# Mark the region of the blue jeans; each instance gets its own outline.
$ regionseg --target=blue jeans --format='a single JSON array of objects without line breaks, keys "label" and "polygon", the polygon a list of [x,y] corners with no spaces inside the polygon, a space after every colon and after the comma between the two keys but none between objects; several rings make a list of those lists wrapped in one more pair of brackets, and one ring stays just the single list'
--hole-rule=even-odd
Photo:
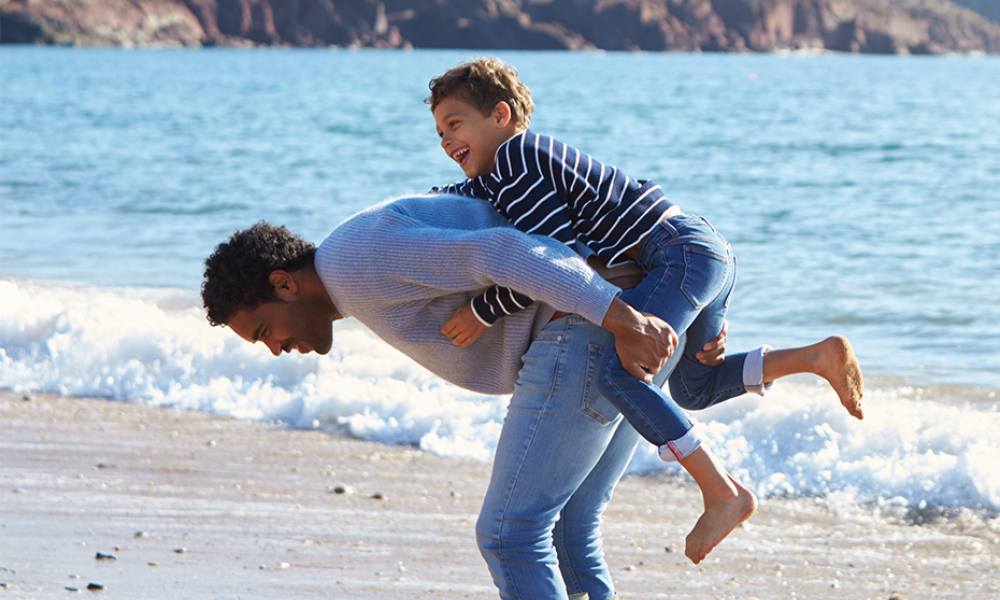
[{"label": "blue jeans", "polygon": [[658,387],[647,385],[624,369],[612,342],[606,350],[599,389],[615,406],[644,438],[661,448],[669,444],[678,460],[691,452],[679,455],[671,443],[680,439],[692,429],[692,423],[680,408],[701,409],[745,393],[743,367],[747,354],[729,355],[720,366],[712,367],[700,363],[695,355],[707,343],[715,339],[721,331],[736,277],[736,260],[728,243],[702,216],[680,215],[661,222],[642,240],[637,253],[638,263],[646,275],[638,286],[623,293],[621,298],[636,310],[654,314],[671,325],[678,334],[686,332],[687,339],[677,367],[669,378],[670,396]]},{"label": "blue jeans", "polygon": [[[600,532],[601,516],[636,447],[638,436],[622,419],[618,411],[597,391],[596,380],[610,334],[602,328],[574,315],[553,321],[536,337],[523,359],[523,366],[504,421],[495,455],[491,479],[476,527],[477,541],[502,599],[566,600],[568,596],[586,593],[590,600],[607,600],[615,596],[612,578],[604,559]],[[669,365],[659,375],[661,385],[670,369]]]}]

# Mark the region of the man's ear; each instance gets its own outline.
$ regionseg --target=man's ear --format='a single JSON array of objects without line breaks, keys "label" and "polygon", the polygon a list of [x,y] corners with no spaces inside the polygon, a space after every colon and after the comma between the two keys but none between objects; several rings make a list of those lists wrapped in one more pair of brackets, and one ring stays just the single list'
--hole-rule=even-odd
[{"label": "man's ear", "polygon": [[296,297],[298,289],[297,283],[292,275],[286,271],[282,270],[277,270],[270,272],[269,281],[274,288],[275,293],[279,300],[286,302],[293,300]]},{"label": "man's ear", "polygon": [[505,101],[500,101],[495,105],[492,116],[496,123],[498,128],[503,129],[511,122],[512,116],[512,111],[509,104]]}]

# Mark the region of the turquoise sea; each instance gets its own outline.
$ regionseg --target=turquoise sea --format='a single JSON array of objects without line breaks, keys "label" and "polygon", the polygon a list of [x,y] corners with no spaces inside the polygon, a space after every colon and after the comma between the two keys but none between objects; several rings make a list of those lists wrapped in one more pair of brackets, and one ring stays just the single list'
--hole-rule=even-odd
[{"label": "turquoise sea", "polygon": [[[870,419],[855,429],[811,379],[786,385],[769,403],[750,400],[697,416],[732,449],[726,460],[768,492],[825,494],[849,490],[861,497],[1000,509],[1000,122],[1000,59],[993,57],[918,57],[527,52],[497,52],[519,70],[537,105],[531,125],[637,177],[655,179],[685,211],[705,215],[733,243],[741,270],[730,313],[732,349],[804,344],[838,332],[852,339],[867,376]],[[277,360],[204,323],[197,299],[203,260],[229,233],[263,219],[281,223],[318,243],[341,219],[375,202],[461,179],[461,172],[440,149],[425,98],[429,79],[475,53],[452,51],[249,50],[125,50],[4,46],[0,51],[0,387],[102,396],[117,400],[173,405],[420,446],[433,452],[489,458],[506,399],[478,397],[445,385],[381,344],[356,323],[338,324],[337,347],[329,357],[287,356]],[[639,453],[635,469],[661,468],[650,455]]]}]

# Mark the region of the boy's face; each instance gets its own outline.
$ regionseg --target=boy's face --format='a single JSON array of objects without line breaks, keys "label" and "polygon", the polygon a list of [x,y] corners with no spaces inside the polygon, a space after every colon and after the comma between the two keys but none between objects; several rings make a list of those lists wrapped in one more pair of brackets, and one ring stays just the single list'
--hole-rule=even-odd
[{"label": "boy's face", "polygon": [[472,104],[454,96],[450,96],[442,100],[433,111],[438,133],[441,138],[441,145],[447,155],[457,162],[467,177],[472,178],[492,172],[496,152],[499,146],[517,132],[511,116],[509,107],[503,102],[499,103],[491,114],[485,115]]}]

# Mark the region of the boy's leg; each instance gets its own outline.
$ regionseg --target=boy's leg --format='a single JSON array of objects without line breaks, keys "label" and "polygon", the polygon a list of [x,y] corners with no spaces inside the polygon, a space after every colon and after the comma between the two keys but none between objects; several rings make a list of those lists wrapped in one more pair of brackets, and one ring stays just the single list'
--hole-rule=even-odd
[{"label": "boy's leg", "polygon": [[[727,300],[735,282],[735,262],[728,244],[702,218],[686,216],[661,223],[644,241],[639,251],[639,261],[647,275],[636,288],[623,294],[623,299],[637,310],[654,314],[667,322],[679,333],[686,333],[687,339],[679,370],[690,357],[703,371],[714,369],[697,362],[695,355],[708,342],[714,340],[722,328]],[[756,499],[751,492],[737,483],[707,449],[700,446],[700,439],[678,407],[666,394],[629,374],[615,354],[601,370],[602,392],[607,395],[646,439],[657,445],[663,458],[678,460],[699,486],[705,502],[705,512],[687,539],[686,554],[695,564],[756,510]],[[744,394],[742,365],[728,358],[716,371],[726,376],[712,393],[718,397]],[[678,376],[675,370],[670,380]]]},{"label": "boy's leg", "polygon": [[[476,529],[478,544],[502,597],[506,600],[532,598],[563,600],[567,599],[567,588],[560,571],[552,534],[559,514],[603,458],[613,438],[619,420],[616,411],[597,393],[593,382],[608,333],[574,315],[551,323],[535,339],[525,356],[515,392],[512,396],[496,451],[491,479]],[[607,571],[602,558],[598,557],[586,568],[596,573]],[[617,479],[605,480],[601,483],[610,489]]]},{"label": "boy's leg", "polygon": [[[695,355],[704,345],[718,336],[725,318],[725,304],[735,280],[735,265],[729,246],[702,218],[685,216],[683,221],[670,220],[660,224],[647,236],[639,250],[639,262],[647,276],[635,287],[622,293],[622,299],[637,310],[653,314],[668,322],[677,332],[687,336],[678,367],[670,377],[673,382],[681,369],[697,369],[699,380],[712,382],[716,394],[734,396],[744,393],[742,355],[730,356],[717,368],[699,363]],[[672,398],[661,389],[646,384],[626,371],[612,346],[608,347],[602,369],[601,392],[609,398],[643,437],[663,449],[667,443],[675,444],[668,449],[679,457],[685,456],[697,446],[690,421],[680,407],[687,404]]]},{"label": "boy's leg", "polygon": [[[700,363],[695,355],[703,345],[715,338],[722,329],[736,276],[736,259],[720,235],[717,243],[709,242],[714,230],[705,222],[703,227],[696,224],[691,230],[701,229],[701,233],[679,232],[680,237],[689,243],[691,236],[701,238],[696,244],[666,247],[658,256],[650,246],[640,257],[649,273],[662,273],[674,268],[674,275],[683,272],[682,282],[671,298],[671,286],[648,286],[622,298],[635,308],[644,303],[643,311],[655,314],[670,323],[679,334],[685,323],[685,305],[676,303],[680,295],[686,297],[694,307],[704,301],[704,305],[686,328],[689,342],[676,369],[670,377],[670,393],[677,405],[689,410],[700,410],[750,391],[762,395],[778,379],[792,374],[809,373],[824,377],[837,393],[842,404],[852,416],[862,420],[863,378],[859,364],[849,341],[842,336],[834,336],[804,347],[775,350],[768,346],[761,346],[749,352],[727,356],[723,364],[713,367]],[[720,273],[727,273],[721,292],[712,298]],[[727,265],[721,263],[724,253],[728,255]]]},{"label": "boy's leg", "polygon": [[698,520],[695,526],[686,538],[685,555],[696,564],[700,563],[714,548],[738,526],[749,518],[757,509],[757,497],[728,474],[721,463],[705,446],[699,446],[695,451],[680,461],[682,465],[698,484],[702,492],[704,504],[704,512]]},{"label": "boy's leg", "polygon": [[[634,301],[646,301],[646,311],[656,314],[676,328],[686,326],[689,344],[683,353],[678,367],[669,378],[670,395],[679,406],[689,410],[702,410],[723,401],[745,394],[749,389],[763,394],[763,362],[767,347],[758,348],[750,352],[728,355],[721,365],[711,366],[700,363],[696,355],[703,345],[714,339],[722,329],[736,278],[736,259],[726,246],[717,246],[710,250],[696,246],[692,247],[671,247],[664,259],[669,262],[662,268],[675,270],[674,282],[682,278],[681,287],[659,286],[651,292],[652,296]],[[682,262],[684,269],[673,266]]]},{"label": "boy's leg", "polygon": [[777,379],[788,375],[800,373],[809,373],[821,376],[828,381],[838,395],[842,404],[852,416],[863,420],[863,411],[861,405],[863,390],[863,376],[855,354],[849,341],[842,336],[833,336],[820,342],[803,347],[771,350],[765,355],[762,367],[762,378],[764,382],[772,382]]},{"label": "boy's leg", "polygon": [[[721,365],[712,368],[697,361],[696,352],[721,331],[728,307],[729,298],[735,283],[736,259],[732,255],[731,274],[722,293],[700,310],[686,330],[689,342],[676,369],[669,378],[671,396],[678,405],[689,410],[700,410],[750,391],[762,395],[778,379],[792,374],[809,373],[823,377],[837,393],[842,404],[852,416],[862,420],[863,375],[850,343],[844,336],[833,336],[817,343],[797,348],[773,349],[769,346],[759,347],[749,352],[727,356]],[[713,259],[700,256],[696,249],[687,249],[684,262],[686,267],[683,287],[684,295],[695,302],[697,290],[711,290],[710,278],[704,275],[715,267]],[[657,313],[660,306],[672,307],[668,288],[658,287],[653,293],[661,295],[647,300],[645,311],[653,313],[667,321],[679,332],[683,322],[674,323],[669,315]],[[643,299],[628,297],[625,301],[638,303]],[[704,277],[704,284],[698,282]]]}]

